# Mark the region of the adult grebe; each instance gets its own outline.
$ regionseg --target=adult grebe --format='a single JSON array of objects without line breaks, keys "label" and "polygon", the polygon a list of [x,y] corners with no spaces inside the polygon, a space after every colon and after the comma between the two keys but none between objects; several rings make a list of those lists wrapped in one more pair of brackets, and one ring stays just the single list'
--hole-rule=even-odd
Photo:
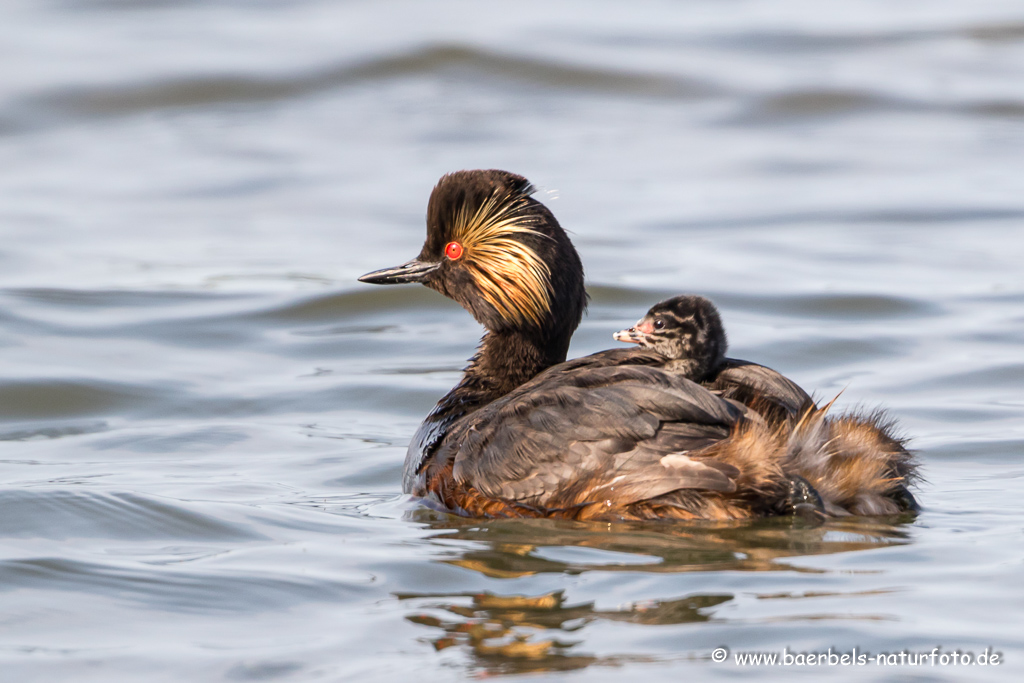
[{"label": "adult grebe", "polygon": [[582,265],[572,244],[549,210],[530,196],[534,190],[525,178],[499,170],[459,172],[443,176],[431,195],[427,212],[427,238],[418,257],[400,266],[369,273],[359,280],[375,284],[422,283],[461,303],[487,330],[461,381],[438,404],[422,424],[409,447],[404,468],[403,491],[433,500],[448,510],[471,516],[554,516],[581,519],[732,519],[791,513],[811,504],[834,513],[895,512],[901,505],[886,496],[893,484],[874,481],[897,473],[903,480],[913,474],[913,462],[902,447],[850,455],[886,465],[864,483],[858,477],[868,469],[847,468],[837,489],[853,502],[845,507],[838,493],[822,505],[785,465],[795,460],[830,463],[823,412],[805,413],[801,429],[756,411],[761,396],[770,396],[782,413],[798,414],[807,394],[774,371],[741,362],[722,369],[717,376],[729,375],[715,391],[664,369],[666,357],[647,349],[614,349],[564,363],[570,339],[586,306]]}]

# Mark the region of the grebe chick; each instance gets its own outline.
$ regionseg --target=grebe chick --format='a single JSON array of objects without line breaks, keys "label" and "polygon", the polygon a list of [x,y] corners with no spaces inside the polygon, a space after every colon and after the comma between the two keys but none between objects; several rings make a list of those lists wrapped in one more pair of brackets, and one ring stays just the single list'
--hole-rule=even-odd
[{"label": "grebe chick", "polygon": [[[696,295],[681,295],[656,303],[634,326],[615,333],[612,337],[618,341],[637,344],[666,358],[661,368],[699,383],[714,379],[726,364],[727,336],[718,310],[710,300]],[[812,408],[813,402],[799,387],[769,368],[739,361],[732,361],[734,373],[755,371],[769,378],[778,395],[780,388],[785,395],[774,397],[751,393],[751,399],[757,402],[759,411],[765,418],[788,427],[792,426],[789,420],[804,414]],[[806,479],[793,472],[787,472],[790,488],[788,503],[794,512],[817,518],[824,517],[825,505],[820,495]],[[723,377],[723,388],[728,384]]]},{"label": "grebe chick", "polygon": [[666,370],[704,384],[724,397],[737,400],[753,408],[774,425],[798,419],[814,406],[814,402],[804,390],[787,378],[770,368],[751,362],[726,358],[727,338],[719,312],[710,300],[696,295],[680,295],[655,304],[634,326],[615,333],[612,338],[622,342],[635,343],[668,359],[662,366]]},{"label": "grebe chick", "polygon": [[[359,279],[372,284],[421,283],[461,303],[486,330],[459,383],[440,400],[411,441],[404,464],[403,491],[430,500],[446,510],[469,516],[538,516],[608,520],[669,518],[682,519],[739,519],[792,513],[798,506],[785,464],[790,457],[789,432],[771,425],[745,397],[777,393],[784,411],[803,401],[806,392],[771,370],[747,363],[726,361],[707,387],[664,369],[665,357],[645,348],[609,350],[566,362],[567,347],[586,306],[582,264],[569,238],[548,209],[532,197],[533,188],[525,178],[502,170],[458,172],[441,177],[428,202],[426,239],[418,257],[402,265],[369,273]],[[840,489],[856,496],[861,490],[844,479]],[[807,449],[821,444],[805,439]]]},{"label": "grebe chick", "polygon": [[704,297],[692,295],[680,295],[655,304],[634,326],[615,333],[612,337],[618,341],[636,343],[669,359],[663,366],[666,371],[680,374],[696,382],[702,382],[718,370],[725,360],[727,338],[719,313],[713,303]]},{"label": "grebe chick", "polygon": [[[752,408],[788,437],[789,456],[783,466],[792,485],[791,502],[804,511],[822,510],[834,516],[849,514],[851,510],[861,514],[883,514],[920,509],[905,484],[914,478],[915,467],[901,440],[892,435],[894,424],[879,411],[867,416],[848,415],[828,416],[828,407],[819,409],[800,387],[772,369],[752,363],[726,358],[727,338],[719,313],[710,300],[696,295],[680,295],[655,304],[635,326],[617,332],[612,336],[618,341],[636,343],[667,358],[662,368],[704,384],[721,396],[736,399]],[[822,487],[823,497],[814,486]]]}]

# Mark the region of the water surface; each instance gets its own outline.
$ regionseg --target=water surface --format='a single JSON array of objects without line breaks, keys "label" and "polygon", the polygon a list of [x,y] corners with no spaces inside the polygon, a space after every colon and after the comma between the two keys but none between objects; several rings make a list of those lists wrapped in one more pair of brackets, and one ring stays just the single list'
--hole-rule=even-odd
[{"label": "water surface", "polygon": [[[525,3],[499,8],[464,2],[13,2],[0,9],[0,582],[0,679],[16,681],[429,680],[541,673],[554,681],[805,676],[831,680],[976,680],[1020,677],[1024,506],[1024,88],[1024,10],[1016,3],[747,2]],[[775,367],[842,410],[887,406],[925,463],[920,516],[836,521],[817,527],[782,519],[739,525],[595,525],[550,521],[457,519],[421,508],[399,493],[404,447],[425,413],[455,382],[481,331],[460,307],[421,287],[375,288],[354,281],[363,272],[400,263],[419,252],[427,196],[441,173],[484,166],[527,175],[572,236],[586,265],[591,307],[570,349],[573,357],[613,346],[611,335],[666,295],[701,292],[720,304],[735,355]],[[720,645],[732,652],[956,650],[1002,652],[1001,667],[743,667],[710,659]]]}]

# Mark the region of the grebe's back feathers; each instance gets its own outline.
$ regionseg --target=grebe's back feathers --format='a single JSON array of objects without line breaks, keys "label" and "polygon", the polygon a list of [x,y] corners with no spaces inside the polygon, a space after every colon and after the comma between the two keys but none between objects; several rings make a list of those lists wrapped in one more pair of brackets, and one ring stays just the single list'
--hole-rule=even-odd
[{"label": "grebe's back feathers", "polygon": [[796,419],[814,406],[813,400],[800,386],[777,371],[762,365],[742,360],[726,358],[715,374],[704,383],[724,397],[735,400],[747,405],[755,406],[765,418],[774,423]]},{"label": "grebe's back feathers", "polygon": [[[721,398],[689,380],[649,366],[650,354],[615,350],[580,360],[572,370],[559,365],[477,412],[471,421],[456,423],[436,454],[439,460],[452,462],[454,481],[476,487],[483,495],[551,509],[601,501],[611,505],[626,505],[684,488],[724,492],[734,492],[736,471],[731,465],[691,455],[726,438],[745,412],[743,406]],[[638,364],[627,363],[632,355]]]}]

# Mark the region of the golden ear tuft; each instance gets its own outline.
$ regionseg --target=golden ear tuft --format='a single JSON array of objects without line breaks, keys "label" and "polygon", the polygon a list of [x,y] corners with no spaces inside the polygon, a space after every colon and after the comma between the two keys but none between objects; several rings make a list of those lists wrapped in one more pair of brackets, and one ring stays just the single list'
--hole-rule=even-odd
[{"label": "golden ear tuft", "polygon": [[452,227],[452,237],[462,245],[465,251],[464,266],[468,268],[483,298],[506,320],[540,326],[551,304],[550,268],[533,249],[516,236],[535,235],[545,239],[551,239],[533,227],[540,218],[530,210],[528,197],[521,193],[503,193],[496,191],[474,211],[464,204],[457,210]]}]

